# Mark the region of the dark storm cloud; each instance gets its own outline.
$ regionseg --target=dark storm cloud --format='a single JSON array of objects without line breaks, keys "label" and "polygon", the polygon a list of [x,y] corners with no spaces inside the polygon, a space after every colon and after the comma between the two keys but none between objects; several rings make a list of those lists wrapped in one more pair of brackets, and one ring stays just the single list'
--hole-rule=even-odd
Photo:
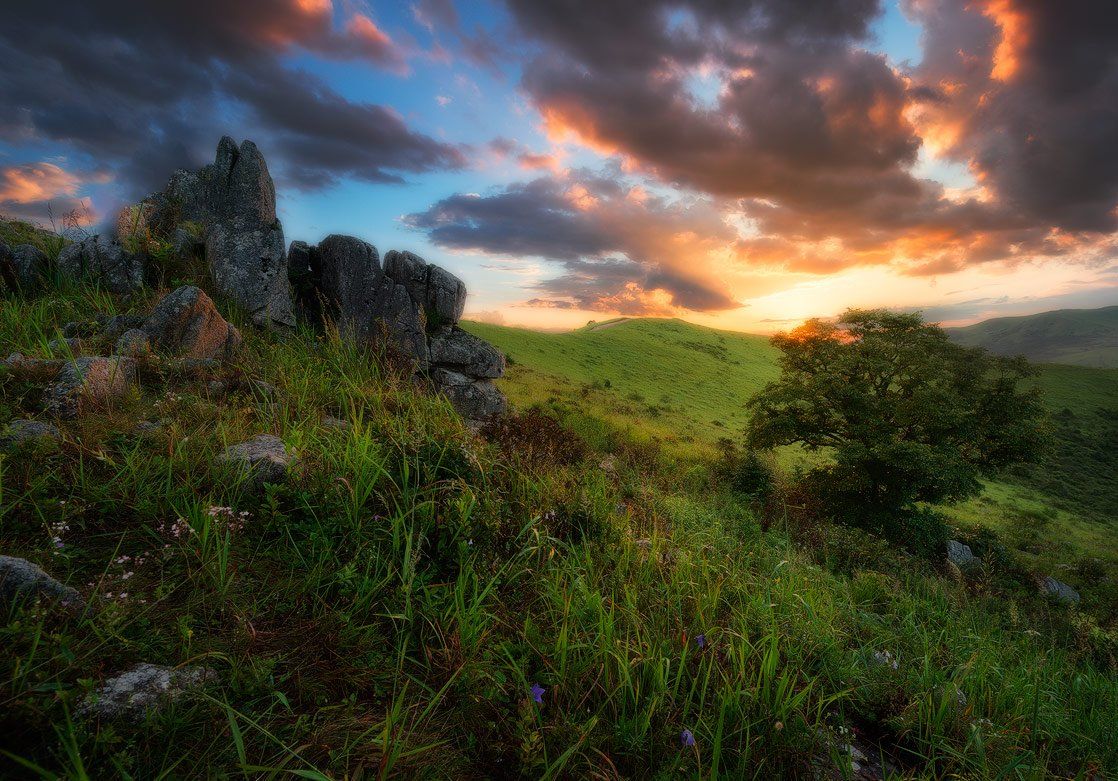
[{"label": "dark storm cloud", "polygon": [[927,115],[931,126],[952,128],[951,155],[974,166],[1002,204],[1032,219],[1069,230],[1110,232],[1118,228],[1118,155],[1113,154],[1118,132],[1118,16],[1104,3],[1082,0],[1055,3],[1041,0],[963,4],[941,0],[919,0],[910,9],[925,27],[926,58],[914,75],[923,85],[952,91],[942,108]]},{"label": "dark storm cloud", "polygon": [[618,179],[578,170],[566,178],[548,176],[510,186],[487,195],[456,194],[404,219],[406,225],[424,232],[436,244],[444,248],[513,256],[537,256],[560,266],[563,273],[536,285],[548,297],[537,299],[535,304],[566,308],[607,309],[628,314],[662,313],[679,309],[714,311],[739,306],[726,290],[725,283],[712,275],[699,259],[732,240],[733,232],[706,200],[670,201],[624,185]]},{"label": "dark storm cloud", "polygon": [[[604,3],[588,0],[547,3],[506,0],[521,31],[539,47],[524,69],[523,86],[556,138],[571,133],[595,150],[622,155],[632,166],[664,181],[717,196],[754,219],[763,233],[796,245],[787,262],[822,273],[861,263],[888,263],[902,257],[919,259],[916,273],[934,273],[1036,253],[1074,255],[1116,227],[1118,196],[1118,156],[1112,153],[1118,133],[1118,16],[1101,14],[1097,2],[911,0],[912,11],[924,21],[927,58],[916,73],[903,73],[866,48],[869,24],[880,11],[878,2],[829,3],[776,0]],[[985,193],[955,194],[913,173],[922,143],[951,135],[952,123],[962,129],[953,154],[979,174]],[[1014,53],[1020,60],[1016,78],[999,81],[990,75],[1007,49],[993,6],[1021,16],[1024,31]],[[694,95],[694,77],[699,72],[716,75],[721,88],[714,98]],[[807,244],[838,239],[841,250],[826,258]]]},{"label": "dark storm cloud", "polygon": [[317,78],[284,65],[281,56],[301,49],[329,58],[359,61],[398,71],[407,66],[399,49],[367,16],[352,13],[337,21],[328,3],[254,0],[232,3],[207,0],[154,2],[70,2],[22,3],[6,8],[0,32],[0,104],[7,108],[0,117],[0,140],[23,141],[34,138],[68,143],[106,165],[114,165],[133,196],[160,185],[175,167],[196,165],[209,158],[221,134],[251,135],[266,148],[273,144],[299,161],[290,168],[290,179],[303,186],[321,186],[347,175],[375,181],[397,181],[403,173],[461,167],[465,162],[462,150],[410,130],[396,114],[381,106],[349,101]]}]

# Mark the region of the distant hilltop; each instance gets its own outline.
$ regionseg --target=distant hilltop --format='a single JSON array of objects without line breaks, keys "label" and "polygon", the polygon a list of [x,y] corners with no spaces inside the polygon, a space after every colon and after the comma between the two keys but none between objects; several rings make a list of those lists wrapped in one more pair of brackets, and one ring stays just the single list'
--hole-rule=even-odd
[{"label": "distant hilltop", "polygon": [[946,329],[951,339],[963,345],[982,347],[995,354],[1011,356],[1022,355],[1035,362],[1066,364],[1102,368],[1118,368],[1118,305],[1103,308],[1082,310],[1067,309],[1047,312],[1028,316],[995,318],[965,327]]}]

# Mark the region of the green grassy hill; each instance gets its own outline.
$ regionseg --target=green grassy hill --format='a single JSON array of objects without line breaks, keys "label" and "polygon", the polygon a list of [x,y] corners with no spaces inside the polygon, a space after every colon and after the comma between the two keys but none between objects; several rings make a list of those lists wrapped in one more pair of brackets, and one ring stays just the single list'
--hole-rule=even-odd
[{"label": "green grassy hill", "polygon": [[[1049,602],[1012,559],[966,583],[937,562],[918,559],[859,529],[769,515],[727,487],[709,443],[741,430],[743,400],[776,372],[766,340],[698,328],[674,321],[631,321],[556,336],[474,325],[515,360],[504,386],[521,405],[535,400],[555,415],[518,415],[475,435],[455,413],[374,349],[306,328],[278,334],[255,329],[223,300],[217,302],[246,338],[233,360],[187,372],[163,355],[139,358],[139,382],[126,396],[69,420],[51,419],[37,378],[0,368],[0,423],[30,417],[58,425],[58,441],[29,442],[0,452],[0,554],[27,559],[79,592],[87,607],[70,613],[47,601],[7,599],[0,604],[0,778],[612,779],[852,777],[850,746],[892,766],[891,778],[1092,778],[1118,772],[1113,726],[1118,717],[1118,632],[1093,612],[1101,597],[1086,589],[1081,612]],[[62,281],[37,295],[0,293],[0,353],[68,359],[70,347],[53,341],[69,321],[90,329],[83,349],[105,350],[112,340],[98,333],[94,313],[143,315],[166,290],[147,290],[125,299]],[[80,705],[107,680],[140,662],[171,667],[203,665],[213,673],[207,686],[137,721],[88,718]],[[297,460],[277,482],[259,486],[218,459],[227,446],[265,432],[279,438]],[[1082,399],[1070,374],[1055,380],[1061,399]],[[1105,407],[1110,393],[1099,383],[1089,397]]]},{"label": "green grassy hill", "polygon": [[708,444],[723,436],[736,437],[746,423],[745,400],[778,375],[777,352],[766,337],[711,329],[674,319],[626,319],[590,325],[572,332],[550,333],[479,323],[466,324],[467,329],[497,345],[510,358],[510,368],[504,386],[514,403],[527,404],[566,399],[629,431],[646,434],[674,446],[686,448]]},{"label": "green grassy hill", "polygon": [[1067,364],[1095,367],[1118,368],[1118,305],[1104,308],[1087,310],[1059,310],[1029,316],[998,318],[985,321],[967,327],[948,329],[950,336],[960,344],[983,347],[996,354],[1010,356],[1023,355],[1035,362]]},{"label": "green grassy hill", "polygon": [[[545,333],[488,324],[468,324],[469,329],[498,345],[514,363],[502,385],[514,403],[544,404],[585,426],[605,422],[627,434],[653,441],[671,453],[691,458],[708,451],[719,438],[739,439],[747,419],[746,400],[777,375],[776,352],[765,337],[710,329],[676,320],[628,319],[561,333]],[[989,484],[983,496],[947,510],[961,529],[994,529],[1034,568],[1058,572],[1092,567],[1091,560],[1099,559],[1108,577],[1118,578],[1118,370],[1041,364],[1038,381],[1051,414],[1052,448],[1039,464],[1015,469],[998,482]],[[1111,611],[1118,608],[1105,579],[1083,578],[1077,584],[1092,583]],[[780,453],[784,467],[806,462],[808,456],[791,449]]]}]

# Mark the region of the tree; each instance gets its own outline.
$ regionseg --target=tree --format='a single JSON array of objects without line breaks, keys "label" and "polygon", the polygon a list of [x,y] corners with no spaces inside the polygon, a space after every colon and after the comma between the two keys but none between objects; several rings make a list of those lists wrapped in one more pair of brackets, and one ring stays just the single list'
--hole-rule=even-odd
[{"label": "tree", "polygon": [[1021,381],[1033,373],[1025,360],[994,357],[983,350],[954,345],[940,327],[924,322],[920,315],[878,310],[848,310],[835,323],[814,320],[772,339],[781,352],[781,376],[748,402],[753,415],[746,434],[749,445],[758,449],[793,444],[828,454],[828,461],[808,475],[832,510],[884,531],[904,531],[904,520],[923,517],[918,503],[948,503],[976,495],[981,489],[980,478],[992,476],[1011,463],[1034,459],[1043,443],[1039,390]]}]

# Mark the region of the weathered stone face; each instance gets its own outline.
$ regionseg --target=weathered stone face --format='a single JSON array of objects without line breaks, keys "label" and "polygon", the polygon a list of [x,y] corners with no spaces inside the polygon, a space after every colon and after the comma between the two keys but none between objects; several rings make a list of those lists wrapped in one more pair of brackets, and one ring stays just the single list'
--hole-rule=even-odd
[{"label": "weathered stone face", "polygon": [[0,452],[8,451],[38,441],[59,442],[63,436],[57,427],[51,424],[40,421],[23,419],[15,419],[6,424],[0,424]]},{"label": "weathered stone face", "polygon": [[130,329],[122,334],[116,342],[113,351],[114,355],[119,355],[137,358],[148,355],[151,351],[151,344],[150,339],[145,332],[139,329]]},{"label": "weathered stone face", "polygon": [[452,274],[441,267],[427,264],[422,258],[410,252],[390,251],[385,258],[385,273],[407,289],[413,299],[421,303],[429,326],[450,326],[458,322],[464,309],[466,294],[465,284]]},{"label": "weathered stone face", "polygon": [[136,363],[130,358],[115,356],[111,357],[82,357],[65,363],[59,372],[56,382],[46,391],[45,406],[47,410],[61,417],[74,417],[94,408],[102,408],[125,395],[136,382]]},{"label": "weathered stone face", "polygon": [[198,288],[184,285],[167,295],[158,303],[141,329],[156,349],[179,357],[195,359],[228,359],[234,355],[241,342],[240,333],[220,315],[210,298]]},{"label": "weathered stone face", "polygon": [[26,244],[11,247],[0,241],[0,286],[31,292],[38,290],[45,282],[49,273],[49,260],[45,253],[32,245]]},{"label": "weathered stone face", "polygon": [[[264,327],[291,327],[295,321],[282,225],[276,217],[274,184],[263,156],[250,140],[238,145],[228,136],[221,138],[214,162],[195,173],[180,171],[173,176],[164,191],[150,197],[146,202],[152,213],[152,221],[170,231],[182,221],[198,222],[205,227],[205,253],[217,290],[251,314],[254,323]],[[189,244],[189,236],[176,234],[176,243]]]},{"label": "weathered stone face", "polygon": [[504,355],[486,341],[459,328],[453,327],[434,334],[430,339],[429,354],[431,364],[447,368],[460,373],[477,378],[493,379],[503,376],[505,365]]},{"label": "weathered stone face", "polygon": [[61,274],[72,279],[94,281],[113,293],[128,294],[140,289],[144,283],[144,264],[141,256],[127,252],[119,242],[103,236],[92,236],[63,248],[58,258],[58,267]]},{"label": "weathered stone face", "polygon": [[84,604],[84,600],[76,590],[57,581],[36,565],[24,559],[7,556],[0,556],[0,600],[7,603],[21,599],[45,598],[55,600],[67,607],[80,609]]},{"label": "weathered stone face", "polygon": [[1044,578],[1041,585],[1043,591],[1054,598],[1059,602],[1070,605],[1079,604],[1081,597],[1077,590],[1067,584],[1048,576]]},{"label": "weathered stone face", "polygon": [[261,486],[265,483],[278,483],[284,478],[292,460],[281,440],[273,435],[259,435],[242,443],[227,447],[218,460],[238,467],[254,485]]},{"label": "weathered stone face", "polygon": [[218,292],[235,302],[250,314],[255,324],[263,327],[282,326],[289,327],[295,324],[282,227],[277,220],[267,226],[255,225],[244,217],[213,223],[208,228],[205,241],[206,255]]},{"label": "weathered stone face", "polygon": [[119,675],[106,680],[102,686],[80,704],[77,712],[80,716],[88,718],[141,720],[150,713],[173,703],[189,692],[196,690],[217,679],[216,672],[200,666],[174,668],[142,663]]},{"label": "weathered stone face", "polygon": [[477,380],[462,374],[444,369],[435,369],[432,373],[432,378],[438,391],[445,395],[459,413],[468,420],[485,421],[507,414],[507,400],[491,381]]},{"label": "weathered stone face", "polygon": [[329,316],[335,319],[341,332],[364,340],[375,335],[373,319],[383,277],[378,250],[372,245],[350,236],[330,235],[323,240],[313,252],[308,249],[308,259],[312,284],[317,292],[329,307]]}]

